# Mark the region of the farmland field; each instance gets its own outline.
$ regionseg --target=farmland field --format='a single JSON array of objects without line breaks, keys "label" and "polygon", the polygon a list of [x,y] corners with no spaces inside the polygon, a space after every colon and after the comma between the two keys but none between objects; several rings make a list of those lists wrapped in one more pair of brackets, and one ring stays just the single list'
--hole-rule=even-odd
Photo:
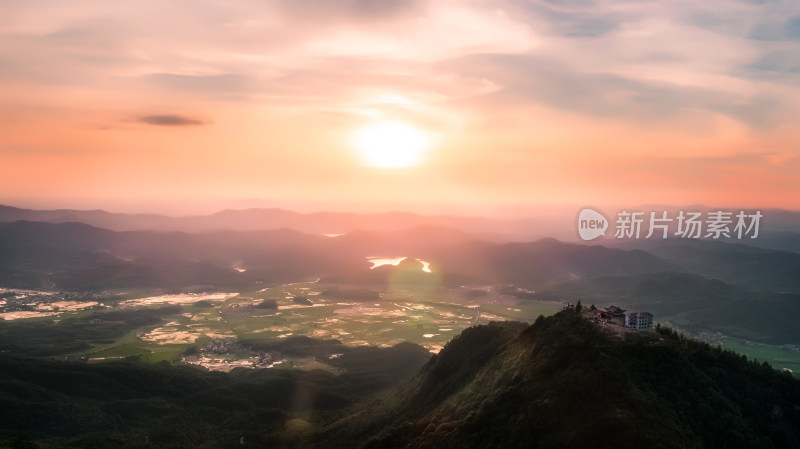
[{"label": "farmland field", "polygon": [[[151,363],[162,361],[203,365],[211,369],[226,371],[236,367],[298,368],[336,370],[321,358],[293,351],[293,340],[304,337],[354,347],[362,346],[389,347],[405,341],[418,344],[436,354],[451,338],[470,326],[505,320],[531,322],[541,314],[548,315],[562,309],[562,304],[554,302],[523,300],[500,294],[489,286],[476,290],[457,289],[423,292],[396,289],[384,291],[342,288],[310,282],[289,284],[248,292],[166,294],[154,296],[118,295],[122,300],[93,303],[90,309],[80,310],[62,306],[57,313],[46,302],[58,300],[57,295],[33,295],[26,307],[31,310],[22,321],[79,321],[91,330],[114,325],[118,321],[95,318],[116,312],[124,319],[130,312],[151,310],[160,314],[157,319],[129,330],[113,340],[86,340],[92,346],[86,350],[65,352],[63,356],[96,362],[133,357]],[[336,357],[335,353],[325,353],[325,357]]]}]

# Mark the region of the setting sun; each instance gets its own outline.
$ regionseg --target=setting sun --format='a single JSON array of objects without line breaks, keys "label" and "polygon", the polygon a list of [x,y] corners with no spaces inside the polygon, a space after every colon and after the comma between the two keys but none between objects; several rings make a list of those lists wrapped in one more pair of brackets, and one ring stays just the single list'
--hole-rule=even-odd
[{"label": "setting sun", "polygon": [[400,122],[381,122],[368,125],[356,131],[353,137],[353,144],[359,150],[364,161],[368,166],[384,168],[398,168],[416,166],[421,162],[424,151],[430,147],[432,142],[430,136],[425,132],[408,124]]}]

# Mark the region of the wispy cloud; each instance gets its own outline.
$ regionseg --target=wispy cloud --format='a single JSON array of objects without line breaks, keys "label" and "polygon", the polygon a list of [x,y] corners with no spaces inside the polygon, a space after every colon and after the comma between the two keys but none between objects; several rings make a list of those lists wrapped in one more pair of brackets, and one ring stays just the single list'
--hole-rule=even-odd
[{"label": "wispy cloud", "polygon": [[495,107],[525,104],[539,104],[590,116],[620,118],[629,122],[650,126],[661,121],[700,111],[724,115],[756,127],[772,126],[789,121],[790,117],[783,113],[782,100],[775,95],[767,92],[729,92],[721,88],[687,85],[660,80],[644,79],[611,72],[585,71],[569,65],[559,58],[525,55],[477,55],[450,62],[458,70],[476,77],[491,79],[504,87],[491,95]]},{"label": "wispy cloud", "polygon": [[220,92],[221,91],[240,91],[247,88],[248,80],[247,76],[236,74],[202,75],[189,75],[166,73],[156,73],[145,76],[147,80],[156,85],[172,89],[198,91]]},{"label": "wispy cloud", "polygon": [[179,115],[150,115],[138,118],[138,122],[160,126],[195,126],[204,125],[208,122]]}]

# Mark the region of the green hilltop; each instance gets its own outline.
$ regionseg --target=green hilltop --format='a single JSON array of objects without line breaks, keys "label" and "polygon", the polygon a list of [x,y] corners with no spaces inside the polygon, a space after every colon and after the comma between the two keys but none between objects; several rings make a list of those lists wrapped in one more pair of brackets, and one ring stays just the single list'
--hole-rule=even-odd
[{"label": "green hilltop", "polygon": [[787,372],[779,372],[764,364],[681,335],[661,326],[654,332],[633,332],[623,337],[599,327],[575,311],[564,311],[526,326],[518,323],[496,323],[467,329],[427,363],[412,381],[384,400],[328,426],[308,444],[318,447],[412,447],[635,448],[800,448],[800,383]]}]

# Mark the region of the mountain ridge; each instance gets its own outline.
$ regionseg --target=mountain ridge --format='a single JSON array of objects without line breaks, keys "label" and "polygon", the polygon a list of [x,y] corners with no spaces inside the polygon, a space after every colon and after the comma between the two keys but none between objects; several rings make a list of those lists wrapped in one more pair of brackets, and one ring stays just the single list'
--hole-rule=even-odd
[{"label": "mountain ridge", "polygon": [[[668,270],[676,267],[642,251],[630,251],[600,246],[565,243],[552,239],[535,242],[501,244],[479,240],[468,234],[439,227],[418,227],[402,231],[378,233],[362,231],[333,238],[287,229],[252,231],[224,231],[200,234],[180,232],[140,231],[111,231],[80,223],[50,223],[19,221],[8,223],[0,222],[0,269],[0,283],[4,282],[2,273],[19,274],[23,271],[35,273],[39,276],[79,269],[95,269],[110,261],[132,267],[140,262],[148,264],[147,270],[168,270],[189,263],[215,265],[228,286],[239,285],[236,277],[243,282],[254,282],[260,277],[262,282],[307,280],[329,275],[358,283],[377,281],[366,258],[372,256],[421,258],[439,267],[445,285],[460,285],[461,280],[470,279],[474,282],[536,284],[568,279],[572,276],[622,275]],[[244,272],[233,269],[238,262]],[[96,288],[109,288],[104,283]]]},{"label": "mountain ridge", "polygon": [[[357,230],[396,231],[420,225],[430,225],[456,228],[484,240],[499,242],[528,241],[550,236],[569,241],[579,241],[573,217],[569,212],[556,216],[544,209],[531,208],[526,217],[510,218],[444,214],[425,214],[397,211],[366,213],[321,211],[305,212],[276,208],[223,209],[214,213],[178,216],[149,213],[125,213],[109,212],[101,209],[87,210],[69,209],[39,210],[0,205],[0,222],[24,220],[56,223],[77,221],[116,231],[144,230],[198,232],[209,232],[227,230],[239,231],[273,229],[286,227],[313,234],[343,234]],[[765,216],[762,224],[760,239],[737,241],[752,246],[762,246],[772,249],[789,249],[800,253],[800,211],[777,209],[763,209]],[[637,243],[605,238],[601,244],[610,245]],[[704,206],[688,207],[682,209],[712,210]],[[676,210],[680,208],[671,206],[660,209]]]},{"label": "mountain ridge", "polygon": [[746,361],[740,355],[686,338],[665,327],[656,333],[629,333],[625,339],[609,334],[574,311],[565,311],[551,317],[541,317],[531,326],[508,323],[494,323],[465,330],[424,366],[417,376],[393,395],[324,428],[308,442],[314,447],[453,447],[624,448],[655,447],[797,448],[800,425],[800,382],[755,361]]},{"label": "mountain ridge", "polygon": [[505,234],[526,235],[531,233],[523,231],[526,225],[509,220],[496,220],[480,217],[470,217],[447,215],[425,215],[407,212],[362,213],[348,212],[317,212],[303,213],[287,209],[271,208],[225,209],[212,214],[179,216],[152,214],[138,214],[114,213],[103,210],[84,210],[68,209],[46,210],[24,209],[0,204],[0,222],[9,222],[23,220],[57,223],[70,222],[82,222],[93,226],[116,231],[154,230],[163,232],[178,231],[195,233],[225,231],[247,231],[291,228],[301,232],[316,234],[342,234],[358,230],[395,231],[422,225],[453,227],[487,238],[498,238]]}]

